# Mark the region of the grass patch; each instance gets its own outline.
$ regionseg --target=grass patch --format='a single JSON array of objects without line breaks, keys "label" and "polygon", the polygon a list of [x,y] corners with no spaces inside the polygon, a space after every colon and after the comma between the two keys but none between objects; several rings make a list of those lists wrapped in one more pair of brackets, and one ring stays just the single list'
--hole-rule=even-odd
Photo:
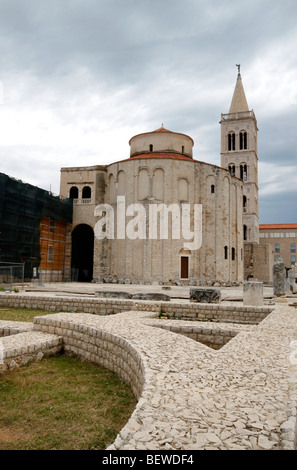
[{"label": "grass patch", "polygon": [[120,429],[126,424],[136,405],[136,401],[129,386],[121,381],[114,373],[91,363],[85,363],[74,357],[64,355],[46,359],[0,375],[0,450],[102,450],[112,443]]},{"label": "grass patch", "polygon": [[57,312],[48,311],[40,309],[29,309],[15,308],[11,308],[5,307],[7,308],[0,308],[0,320],[5,320],[29,322],[33,322],[34,317],[38,316],[42,316],[50,314],[57,313]]}]

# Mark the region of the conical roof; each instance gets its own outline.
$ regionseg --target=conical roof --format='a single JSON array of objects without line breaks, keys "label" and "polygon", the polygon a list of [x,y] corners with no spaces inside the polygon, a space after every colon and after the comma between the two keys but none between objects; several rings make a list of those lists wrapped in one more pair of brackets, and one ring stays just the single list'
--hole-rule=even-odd
[{"label": "conical roof", "polygon": [[250,110],[249,109],[244,90],[240,73],[238,73],[237,79],[235,87],[231,104],[229,112],[230,113],[246,112]]},{"label": "conical roof", "polygon": [[173,132],[169,130],[164,128],[162,124],[162,127],[155,130],[156,131],[151,131],[155,133],[160,132],[164,132],[171,133]]}]

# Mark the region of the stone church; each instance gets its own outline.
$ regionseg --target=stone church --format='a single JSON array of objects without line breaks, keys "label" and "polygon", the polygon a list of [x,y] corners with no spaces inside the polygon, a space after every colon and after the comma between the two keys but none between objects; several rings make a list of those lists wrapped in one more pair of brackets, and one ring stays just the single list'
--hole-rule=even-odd
[{"label": "stone church", "polygon": [[[254,111],[249,109],[239,70],[229,112],[221,115],[221,167],[194,159],[193,153],[194,142],[190,136],[161,127],[153,131],[133,136],[130,140],[130,157],[105,166],[70,167],[61,169],[60,197],[73,199],[73,218],[72,233],[68,235],[72,250],[68,260],[72,280],[85,281],[124,283],[207,285],[235,285],[250,277],[269,282],[271,278],[271,258],[269,248],[259,243],[257,123]],[[132,220],[128,208],[136,205],[148,214],[152,206],[164,207],[182,211],[185,206],[192,208],[196,205],[202,208],[200,223],[202,242],[198,249],[190,249],[182,237],[174,237],[172,228],[173,214],[167,213],[169,223],[168,236],[143,236],[127,237],[124,233],[114,237],[96,237],[96,225],[105,212],[97,208],[112,207],[115,229],[120,222],[119,201],[125,201],[125,215],[127,223]],[[191,211],[189,229],[193,230],[193,215]],[[147,217],[145,223],[146,235],[149,231]]]}]

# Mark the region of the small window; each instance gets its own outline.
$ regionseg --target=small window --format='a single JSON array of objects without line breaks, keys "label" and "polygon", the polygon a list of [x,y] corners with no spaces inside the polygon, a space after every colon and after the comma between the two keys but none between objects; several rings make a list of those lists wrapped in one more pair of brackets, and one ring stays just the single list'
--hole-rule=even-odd
[{"label": "small window", "polygon": [[246,150],[247,148],[247,132],[243,131],[241,131],[239,136],[240,138],[240,150]]},{"label": "small window", "polygon": [[295,265],[296,263],[296,255],[291,255],[291,265]]},{"label": "small window", "polygon": [[275,253],[280,253],[280,245],[281,244],[277,243],[275,245]]},{"label": "small window", "polygon": [[48,248],[48,258],[47,256],[48,262],[51,262],[51,264],[54,260],[54,249],[53,245],[49,245]]},{"label": "small window", "polygon": [[296,243],[291,243],[290,250],[291,253],[296,253]]},{"label": "small window", "polygon": [[88,186],[87,186],[83,188],[82,194],[82,198],[85,199],[91,199],[91,188]]},{"label": "small window", "polygon": [[279,255],[275,255],[274,259],[275,261],[275,262],[279,260],[280,258],[280,256]]},{"label": "small window", "polygon": [[240,164],[240,177],[243,181],[247,181],[247,166],[246,164],[242,164],[241,166]]},{"label": "small window", "polygon": [[245,195],[243,197],[243,211],[246,212],[247,212],[247,199]]},{"label": "small window", "polygon": [[184,146],[182,146],[182,154],[184,154]]},{"label": "small window", "polygon": [[55,229],[55,221],[51,219],[50,221],[49,230],[50,233],[54,233]]},{"label": "small window", "polygon": [[214,194],[215,192],[215,185],[211,185],[211,193]]},{"label": "small window", "polygon": [[245,224],[243,227],[243,233],[244,239],[246,242],[247,238],[247,227]]},{"label": "small window", "polygon": [[224,258],[225,260],[228,259],[228,247],[226,246],[224,246]]},{"label": "small window", "polygon": [[231,165],[233,164],[229,165],[229,171],[232,176],[235,176],[235,165]]},{"label": "small window", "polygon": [[234,246],[233,248],[232,246],[232,260],[234,261],[236,257],[235,254],[236,256],[235,250]]},{"label": "small window", "polygon": [[230,151],[234,151],[235,149],[235,134],[234,132],[230,132],[228,135],[228,150]]},{"label": "small window", "polygon": [[151,143],[149,147],[150,152],[153,152],[153,146]]},{"label": "small window", "polygon": [[78,197],[78,189],[75,185],[74,187],[71,187],[69,195],[70,199],[77,199]]}]

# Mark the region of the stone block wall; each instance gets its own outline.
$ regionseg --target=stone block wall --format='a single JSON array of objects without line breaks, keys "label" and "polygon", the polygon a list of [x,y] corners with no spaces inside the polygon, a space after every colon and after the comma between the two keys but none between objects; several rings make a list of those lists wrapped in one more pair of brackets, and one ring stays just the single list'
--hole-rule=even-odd
[{"label": "stone block wall", "polygon": [[45,332],[63,337],[64,351],[69,354],[73,354],[84,360],[98,364],[116,373],[121,379],[130,384],[132,390],[135,396],[139,399],[142,392],[144,381],[144,369],[140,355],[135,350],[127,341],[120,337],[111,333],[83,324],[64,321],[58,317],[49,315],[44,317],[36,317],[34,320],[34,331]]},{"label": "stone block wall", "polygon": [[273,253],[271,247],[267,244],[262,244],[250,243],[244,242],[244,280],[255,280],[262,281],[267,284],[271,284],[273,281],[273,266],[274,260]]},{"label": "stone block wall", "polygon": [[256,324],[263,320],[271,311],[271,308],[265,307],[254,307],[226,306],[218,304],[207,304],[151,301],[135,301],[135,300],[96,298],[96,299],[87,298],[59,297],[29,296],[18,294],[0,294],[0,307],[40,309],[48,310],[54,312],[74,312],[89,313],[99,315],[109,315],[131,310],[152,312],[167,316],[171,318],[193,320]]},{"label": "stone block wall", "polygon": [[219,328],[207,328],[203,326],[199,327],[200,326],[181,326],[163,325],[159,324],[158,327],[161,328],[166,329],[172,332],[183,335],[189,338],[199,342],[208,346],[216,350],[221,348],[226,344],[240,332],[238,331],[221,329]]},{"label": "stone block wall", "polygon": [[23,322],[9,321],[5,321],[1,320],[0,323],[0,337],[4,337],[9,336],[20,333],[31,331],[33,328],[33,323]]},{"label": "stone block wall", "polygon": [[[59,354],[62,350],[62,346],[63,342],[62,338],[55,335],[45,334],[32,331],[15,334],[14,330],[12,336],[6,336],[1,339],[1,346],[3,349],[0,356],[0,373],[26,364],[29,362],[41,360],[45,357]],[[12,330],[4,329],[5,334]]]}]

